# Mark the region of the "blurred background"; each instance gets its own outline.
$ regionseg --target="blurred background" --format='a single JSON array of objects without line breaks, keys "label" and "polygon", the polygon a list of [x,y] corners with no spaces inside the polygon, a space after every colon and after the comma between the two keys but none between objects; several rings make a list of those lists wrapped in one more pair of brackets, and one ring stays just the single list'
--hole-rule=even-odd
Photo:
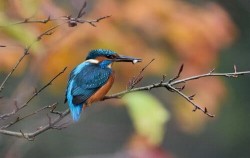
[{"label": "blurred background", "polygon": [[[73,68],[84,60],[87,53],[90,49],[103,48],[114,50],[120,54],[143,58],[143,62],[135,65],[129,64],[116,64],[114,68],[116,72],[116,80],[109,94],[125,90],[129,79],[138,74],[143,67],[154,58],[154,62],[145,70],[143,80],[136,86],[142,86],[158,82],[162,79],[162,74],[166,75],[168,79],[176,75],[181,64],[185,65],[181,78],[208,72],[214,68],[216,72],[233,72],[233,65],[237,65],[237,71],[250,70],[250,2],[245,0],[213,0],[143,0],[88,0],[84,19],[94,19],[104,16],[111,15],[111,17],[100,22],[94,27],[88,24],[84,24],[71,28],[66,25],[59,27],[53,35],[45,37],[33,46],[30,53],[21,64],[7,83],[1,93],[0,106],[0,114],[8,113],[15,108],[14,103],[22,104],[31,96],[35,89],[45,84],[67,65],[68,70],[49,87],[33,100],[29,106],[12,118],[24,115],[41,107],[55,102],[59,102],[57,109],[62,110],[67,109],[67,105],[63,104],[68,75]],[[50,130],[36,137],[33,142],[0,134],[0,158],[52,157],[117,158],[206,158],[210,157],[223,158],[247,158],[250,154],[250,128],[249,124],[250,96],[249,84],[250,74],[235,79],[231,78],[208,78],[193,81],[187,84],[184,93],[188,95],[196,94],[194,101],[202,106],[206,106],[211,113],[215,114],[216,118],[210,118],[199,111],[192,112],[193,107],[181,97],[162,88],[152,90],[149,92],[133,93],[120,100],[108,100],[96,103],[85,111],[80,121],[62,130]],[[84,1],[80,0],[0,0],[0,44],[7,47],[0,47],[0,84],[23,53],[23,49],[35,40],[37,36],[49,28],[63,22],[59,20],[53,21],[46,24],[30,24],[10,25],[26,18],[38,19],[57,18],[67,15],[76,16]],[[29,132],[49,122],[46,115],[50,111],[44,111],[15,125],[10,130]],[[5,121],[1,120],[2,126],[12,119]],[[70,115],[66,119],[71,120]]]}]

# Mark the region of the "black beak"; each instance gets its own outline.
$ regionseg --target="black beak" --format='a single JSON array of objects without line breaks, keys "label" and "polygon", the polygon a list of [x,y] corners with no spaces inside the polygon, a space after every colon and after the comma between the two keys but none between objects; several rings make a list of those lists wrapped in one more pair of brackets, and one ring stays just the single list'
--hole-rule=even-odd
[{"label": "black beak", "polygon": [[137,58],[126,56],[120,55],[118,56],[113,60],[116,62],[132,62],[134,64],[138,62],[141,62],[143,60],[139,58]]}]

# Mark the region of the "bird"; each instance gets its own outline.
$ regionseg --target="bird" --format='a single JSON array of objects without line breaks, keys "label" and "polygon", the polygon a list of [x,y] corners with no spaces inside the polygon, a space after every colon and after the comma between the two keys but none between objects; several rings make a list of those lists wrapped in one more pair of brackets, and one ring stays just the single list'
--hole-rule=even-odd
[{"label": "bird", "polygon": [[108,49],[94,49],[89,52],[84,62],[81,63],[72,70],[69,76],[65,95],[65,99],[64,103],[68,102],[68,104],[73,121],[75,122],[79,121],[82,110],[90,106],[94,102],[102,100],[111,88],[114,82],[115,77],[115,73],[112,69],[113,62],[131,62],[134,64],[141,61],[143,59],[126,56],[120,55],[113,51]]}]

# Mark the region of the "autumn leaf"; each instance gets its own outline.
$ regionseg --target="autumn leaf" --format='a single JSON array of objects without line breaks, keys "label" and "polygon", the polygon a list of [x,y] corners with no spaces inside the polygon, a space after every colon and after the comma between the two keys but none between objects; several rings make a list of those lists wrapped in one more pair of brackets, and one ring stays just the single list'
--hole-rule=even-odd
[{"label": "autumn leaf", "polygon": [[147,137],[148,141],[153,144],[160,144],[163,139],[165,127],[166,122],[168,121],[170,116],[169,113],[162,103],[159,100],[148,93],[144,92],[140,92],[136,93],[131,93],[125,96],[123,100],[127,103],[127,105],[128,111],[132,119],[136,132],[141,135]]}]

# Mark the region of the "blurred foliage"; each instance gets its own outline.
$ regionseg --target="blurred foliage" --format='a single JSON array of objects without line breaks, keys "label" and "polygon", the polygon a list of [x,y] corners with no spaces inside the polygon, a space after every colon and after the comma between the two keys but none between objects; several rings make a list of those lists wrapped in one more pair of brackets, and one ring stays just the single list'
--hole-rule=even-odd
[{"label": "blurred foliage", "polygon": [[[157,0],[153,1],[147,0],[143,1],[135,0],[93,0],[88,2],[86,19],[93,19],[108,15],[112,16],[97,24],[96,28],[86,24],[80,25],[74,28],[70,28],[64,25],[58,28],[52,36],[46,37],[34,46],[30,55],[17,70],[17,78],[25,74],[33,77],[32,82],[25,77],[18,87],[11,87],[14,92],[10,99],[14,97],[18,99],[23,97],[23,91],[40,83],[46,83],[49,79],[66,66],[70,70],[84,60],[87,52],[92,49],[99,48],[111,49],[121,54],[139,57],[143,58],[144,63],[136,65],[124,64],[116,64],[114,67],[116,71],[116,81],[110,93],[125,89],[128,79],[137,74],[145,64],[153,58],[157,59],[145,71],[143,83],[152,83],[154,79],[160,80],[162,75],[166,73],[168,77],[174,76],[180,64],[184,63],[184,70],[181,77],[185,77],[210,71],[213,67],[218,67],[222,49],[230,46],[238,37],[239,32],[227,11],[216,2],[199,0],[199,5],[185,1],[177,0]],[[82,4],[81,0],[62,1],[44,0],[14,0],[8,1],[0,0],[0,44],[8,46],[0,49],[0,73],[8,73],[21,55],[24,47],[33,42],[37,36],[52,26],[63,23],[59,20],[50,22],[46,24],[33,24],[11,25],[12,23],[28,18],[36,19],[57,18],[66,15],[76,15]],[[163,95],[160,91],[154,93],[158,99],[152,98],[151,94],[131,94],[125,101],[137,134],[148,134],[155,144],[160,143],[166,130],[164,123],[168,120],[168,114],[166,108],[171,112],[177,128],[186,133],[198,133],[203,130],[209,118],[198,112],[192,113],[192,106],[184,100],[178,96],[159,98]],[[199,104],[208,107],[209,111],[219,115],[220,106],[227,93],[227,89],[221,79],[215,78],[192,81],[185,89],[185,93],[192,94],[197,93],[194,100]],[[56,86],[50,87],[47,95],[62,100],[68,74],[65,74],[56,82]],[[39,105],[49,101],[45,95],[40,101]],[[138,138],[135,133],[131,137],[130,142]],[[147,122],[149,127],[142,125],[143,121]],[[28,84],[23,84],[26,79]],[[223,4],[228,2],[219,1]],[[161,104],[166,105],[163,109]],[[156,100],[160,99],[162,103]],[[143,142],[143,139],[137,139]],[[234,60],[230,65],[234,64]]]},{"label": "blurred foliage", "polygon": [[[82,25],[75,28],[62,27],[55,32],[53,36],[47,37],[41,42],[43,46],[33,52],[36,54],[31,61],[32,69],[38,69],[42,71],[32,70],[45,82],[53,75],[61,70],[66,65],[71,69],[76,65],[83,61],[88,51],[95,48],[106,48],[114,50],[121,54],[141,57],[146,62],[155,57],[157,64],[152,64],[148,69],[147,74],[160,76],[169,72],[170,68],[176,67],[181,63],[185,63],[185,69],[183,77],[205,72],[216,66],[216,62],[221,48],[231,43],[236,36],[236,30],[227,13],[217,4],[212,2],[199,6],[192,5],[183,1],[168,1],[158,0],[153,3],[148,0],[142,6],[140,1],[102,1],[88,2],[95,6],[87,13],[88,17],[98,17],[108,15],[112,15],[112,17],[98,24],[97,29],[86,25]],[[15,12],[4,16],[12,16],[16,18],[23,19],[29,17],[42,18],[46,19],[47,16],[58,17],[69,14],[59,5],[55,4],[50,0],[37,2],[30,10],[37,5],[36,16],[31,14],[27,15],[29,11],[23,12],[26,8],[19,6],[28,5],[29,1],[22,2],[17,1],[6,3],[6,9],[15,7]],[[208,99],[200,99],[200,104],[208,106],[212,111],[216,111],[221,100],[225,92],[223,84],[219,79],[206,79],[207,84],[206,91],[199,94],[201,98],[210,98]],[[186,106],[177,106],[181,104],[176,97],[176,116],[180,124],[185,124],[187,127],[181,126],[185,130],[195,132],[197,128],[201,128],[204,123],[204,119],[195,119],[195,123],[189,120],[194,117],[186,114]],[[114,67],[117,69],[117,81],[114,90],[121,90],[130,77],[127,72],[134,74],[140,70],[139,66],[127,69],[128,67],[121,64]],[[33,34],[39,34],[55,22],[51,22],[50,25],[36,24],[37,25],[26,24],[6,27],[20,29],[25,26],[29,26],[28,30],[34,30]],[[204,80],[200,80],[195,82],[188,87],[190,91],[200,92],[204,87]],[[60,88],[56,87],[55,92],[63,91],[65,87]],[[65,78],[59,81],[61,85],[65,85],[66,75]],[[27,37],[24,31],[22,36],[17,32],[15,33],[22,37]],[[81,1],[74,1],[80,7]],[[10,35],[6,28],[3,33]],[[16,40],[20,39],[14,36]],[[213,92],[216,87],[217,91]]]},{"label": "blurred foliage", "polygon": [[165,124],[169,118],[169,114],[161,103],[155,98],[147,93],[143,92],[140,92],[136,93],[131,93],[125,96],[123,100],[127,103],[128,109],[128,111],[131,117],[135,127],[136,131],[139,135],[141,135],[146,138],[149,143],[154,145],[158,145],[162,142],[164,135],[164,129]]}]

